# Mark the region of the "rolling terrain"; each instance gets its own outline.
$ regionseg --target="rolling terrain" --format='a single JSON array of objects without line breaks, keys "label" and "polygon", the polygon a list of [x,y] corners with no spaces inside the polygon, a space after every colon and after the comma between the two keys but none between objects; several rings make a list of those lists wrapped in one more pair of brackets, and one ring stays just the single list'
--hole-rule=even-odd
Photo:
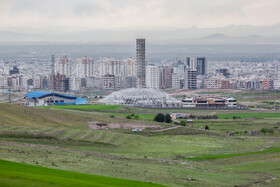
[{"label": "rolling terrain", "polygon": [[[279,164],[280,158],[280,146],[279,119],[277,113],[264,115],[260,113],[259,117],[253,118],[249,113],[235,114],[217,114],[222,118],[213,120],[196,120],[191,124],[184,126],[154,122],[151,116],[159,110],[132,109],[120,106],[111,107],[106,106],[58,107],[53,108],[27,107],[5,104],[0,104],[0,159],[25,164],[16,166],[9,162],[4,164],[11,172],[11,176],[4,176],[0,174],[2,184],[10,184],[14,186],[24,184],[31,184],[38,185],[38,181],[29,179],[19,179],[19,183],[11,184],[13,173],[17,167],[22,171],[23,167],[33,167],[37,166],[76,172],[75,175],[91,174],[86,177],[104,176],[152,183],[170,186],[232,186],[261,185],[276,186],[280,184],[280,168]],[[121,128],[91,129],[88,122],[100,121],[105,124],[127,124],[134,125],[145,124],[149,126],[140,133],[133,133],[130,128]],[[249,131],[260,131],[264,129],[273,129],[273,133],[264,131],[258,135],[250,136]],[[139,115],[138,119],[127,119],[126,116],[132,113]],[[54,185],[61,185],[60,180],[68,180],[69,175],[65,174]],[[55,175],[60,171],[46,169]],[[101,180],[99,185],[104,186],[108,185]],[[204,128],[207,124],[211,130],[205,131]],[[234,115],[242,117],[237,119],[231,119]],[[234,131],[234,136],[229,136],[228,133]],[[46,179],[42,184],[48,184]],[[254,111],[256,117],[258,113]]]}]

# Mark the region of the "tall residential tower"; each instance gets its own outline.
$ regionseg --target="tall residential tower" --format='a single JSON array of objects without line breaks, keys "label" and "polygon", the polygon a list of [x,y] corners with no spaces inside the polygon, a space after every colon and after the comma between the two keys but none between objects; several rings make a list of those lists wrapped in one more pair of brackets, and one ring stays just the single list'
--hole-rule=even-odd
[{"label": "tall residential tower", "polygon": [[136,54],[137,72],[137,88],[145,88],[146,86],[146,68],[145,51],[145,39],[136,39]]}]

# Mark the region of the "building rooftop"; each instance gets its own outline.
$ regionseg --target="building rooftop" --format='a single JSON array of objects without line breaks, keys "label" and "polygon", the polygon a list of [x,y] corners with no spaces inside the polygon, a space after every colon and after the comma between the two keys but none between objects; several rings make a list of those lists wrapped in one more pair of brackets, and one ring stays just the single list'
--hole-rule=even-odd
[{"label": "building rooftop", "polygon": [[75,99],[78,97],[74,96],[66,95],[50,92],[42,91],[34,91],[27,93],[25,96],[25,97],[30,99],[35,98],[40,98],[38,99],[50,96],[56,96],[69,99]]},{"label": "building rooftop", "polygon": [[114,92],[108,96],[107,96],[99,101],[103,104],[113,104],[128,105],[132,105],[136,106],[141,105],[147,106],[173,104],[177,104],[182,102],[164,92],[157,90],[149,88],[131,88],[129,89],[125,89],[120,91]]}]

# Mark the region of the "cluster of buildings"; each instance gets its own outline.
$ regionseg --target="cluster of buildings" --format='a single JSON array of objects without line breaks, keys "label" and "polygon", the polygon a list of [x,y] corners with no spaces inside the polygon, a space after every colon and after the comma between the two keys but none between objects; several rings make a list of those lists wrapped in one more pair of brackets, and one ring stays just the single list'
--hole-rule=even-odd
[{"label": "cluster of buildings", "polygon": [[207,77],[201,80],[203,86],[200,88],[209,89],[242,89],[263,90],[280,90],[280,63],[275,61],[273,62],[258,63],[256,62],[244,62],[229,61],[225,62],[209,62]]},{"label": "cluster of buildings", "polygon": [[[0,88],[27,89],[39,89],[64,92],[95,88],[106,90],[115,90],[131,88],[176,89],[185,89],[189,90],[202,89],[254,89],[265,90],[280,89],[280,66],[279,62],[267,62],[263,63],[227,61],[226,62],[220,61],[219,62],[209,61],[204,57],[187,57],[183,60],[177,60],[171,63],[147,63],[146,56],[145,39],[136,39],[136,58],[126,58],[122,59],[108,58],[94,59],[86,56],[81,58],[73,59],[66,56],[60,57],[51,56],[50,61],[41,62],[42,65],[36,65],[36,62],[43,61],[39,59],[31,59],[30,61],[6,62],[0,60]],[[14,67],[6,66],[13,63]]]}]

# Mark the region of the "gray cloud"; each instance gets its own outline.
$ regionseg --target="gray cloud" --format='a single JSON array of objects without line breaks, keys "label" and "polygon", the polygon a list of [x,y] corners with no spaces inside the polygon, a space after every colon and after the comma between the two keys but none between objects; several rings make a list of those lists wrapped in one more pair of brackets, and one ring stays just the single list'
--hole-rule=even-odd
[{"label": "gray cloud", "polygon": [[279,8],[280,4],[280,0],[206,0],[136,0],[39,0],[0,0],[0,29],[18,28],[64,27],[71,28],[74,30],[100,28],[109,29],[123,29],[148,28],[154,26],[158,26],[174,28],[186,28],[194,26],[203,27],[219,27],[233,24],[264,25],[275,24],[279,22],[280,18]]}]

